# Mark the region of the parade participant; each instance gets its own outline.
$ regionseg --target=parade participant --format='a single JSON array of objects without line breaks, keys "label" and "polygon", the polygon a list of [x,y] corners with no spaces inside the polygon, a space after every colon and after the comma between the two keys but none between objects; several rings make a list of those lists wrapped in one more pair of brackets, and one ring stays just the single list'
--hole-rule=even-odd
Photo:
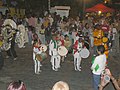
[{"label": "parade participant", "polygon": [[[64,46],[64,41],[65,43],[64,37],[64,35],[63,37],[60,33],[56,35],[58,36],[56,38],[58,46],[58,47],[63,46]],[[62,63],[63,61],[64,63],[64,60],[65,56],[61,56]]]},{"label": "parade participant", "polygon": [[7,20],[6,18],[3,24],[2,33],[2,34],[4,38],[4,45],[3,43],[4,49],[7,53],[6,59],[7,58],[12,57],[14,61],[15,59],[16,61],[17,57],[16,52],[14,46],[15,48],[15,42],[16,32],[17,26],[15,22],[9,17]]},{"label": "parade participant", "polygon": [[56,82],[52,89],[53,90],[69,90],[69,87],[67,83],[62,81],[58,81],[60,82]]},{"label": "parade participant", "polygon": [[98,55],[94,60],[92,63],[91,69],[93,74],[93,82],[94,90],[98,90],[98,86],[100,83],[100,79],[101,75],[104,71],[106,66],[106,55],[104,53],[105,49],[103,45],[99,45],[97,48],[97,51]]},{"label": "parade participant", "polygon": [[74,65],[75,71],[81,71],[81,61],[82,59],[80,55],[80,52],[82,48],[82,43],[78,36],[77,35],[76,40],[73,46],[74,62]]},{"label": "parade participant", "polygon": [[60,68],[60,57],[57,52],[57,47],[58,47],[56,39],[56,35],[52,35],[52,39],[49,44],[49,55],[51,56],[51,60],[52,68],[54,71],[58,71],[58,68]]},{"label": "parade participant", "polygon": [[[6,51],[7,52],[7,55],[6,58],[12,57],[15,60],[17,59],[17,55],[14,47],[15,47],[15,37],[16,37],[16,32],[14,30],[13,31],[11,26],[8,26],[8,27],[11,27],[11,28],[7,29],[8,32],[7,33],[8,34],[8,37],[7,40],[9,42],[10,45],[10,48]],[[6,28],[7,28],[7,27]],[[10,37],[9,37],[10,36]]]},{"label": "parade participant", "polygon": [[23,82],[19,80],[20,81],[14,81],[10,83],[7,89],[8,90],[26,90],[26,87]]},{"label": "parade participant", "polygon": [[37,59],[36,55],[39,54],[41,54],[43,52],[40,48],[40,46],[39,42],[35,41],[33,44],[33,56],[34,64],[35,74],[40,74],[41,70],[40,67],[42,66],[40,61],[38,60]]},{"label": "parade participant", "polygon": [[24,43],[25,45],[25,27],[22,23],[22,21],[20,21],[18,27],[19,32],[21,40],[21,45],[18,45],[20,49],[21,48],[25,48]]},{"label": "parade participant", "polygon": [[99,24],[95,25],[95,28],[93,32],[94,44],[94,55],[98,54],[97,53],[96,50],[97,46],[102,45],[102,38],[104,35],[103,31],[101,29]]}]

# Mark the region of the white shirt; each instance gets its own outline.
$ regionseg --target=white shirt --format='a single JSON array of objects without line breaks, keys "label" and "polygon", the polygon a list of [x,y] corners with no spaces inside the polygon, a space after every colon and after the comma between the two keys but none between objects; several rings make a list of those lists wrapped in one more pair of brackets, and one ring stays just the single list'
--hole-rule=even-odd
[{"label": "white shirt", "polygon": [[[93,64],[92,65],[91,69],[93,70],[92,73],[97,75],[101,75],[105,68],[106,64],[106,55],[104,54],[102,55],[100,55],[96,57]],[[98,64],[99,66],[99,67],[97,71],[95,69]]]},{"label": "white shirt", "polygon": [[55,40],[56,46],[56,47],[54,47],[55,45],[52,39],[49,44],[49,55],[57,55],[57,43]]},{"label": "white shirt", "polygon": [[43,52],[38,49],[39,48],[33,47],[33,60],[35,60],[36,53],[37,54],[41,54]]}]

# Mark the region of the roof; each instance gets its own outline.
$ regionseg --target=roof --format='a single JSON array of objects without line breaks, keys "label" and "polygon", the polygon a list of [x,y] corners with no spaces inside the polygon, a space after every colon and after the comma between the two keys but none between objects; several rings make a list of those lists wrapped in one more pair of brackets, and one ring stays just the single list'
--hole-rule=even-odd
[{"label": "roof", "polygon": [[106,12],[114,12],[114,9],[108,7],[102,4],[98,4],[94,6],[85,10],[87,12],[99,12],[97,11]]}]

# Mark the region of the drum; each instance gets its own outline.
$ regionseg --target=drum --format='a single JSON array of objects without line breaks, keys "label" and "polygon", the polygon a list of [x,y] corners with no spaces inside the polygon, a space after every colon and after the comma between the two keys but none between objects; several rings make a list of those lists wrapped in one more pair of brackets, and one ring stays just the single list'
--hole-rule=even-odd
[{"label": "drum", "polygon": [[40,54],[36,54],[36,60],[42,61],[46,59],[47,58],[47,54],[46,53],[42,53]]},{"label": "drum", "polygon": [[66,56],[68,52],[68,51],[65,46],[60,46],[58,49],[58,54],[61,56]]},{"label": "drum", "polygon": [[104,43],[108,42],[108,38],[107,37],[103,37],[102,40],[103,44]]},{"label": "drum", "polygon": [[46,50],[47,52],[47,46],[43,44],[39,45],[41,46],[40,49],[41,50],[45,52]]},{"label": "drum", "polygon": [[80,56],[83,58],[88,58],[90,54],[89,50],[87,48],[83,48],[80,52]]}]

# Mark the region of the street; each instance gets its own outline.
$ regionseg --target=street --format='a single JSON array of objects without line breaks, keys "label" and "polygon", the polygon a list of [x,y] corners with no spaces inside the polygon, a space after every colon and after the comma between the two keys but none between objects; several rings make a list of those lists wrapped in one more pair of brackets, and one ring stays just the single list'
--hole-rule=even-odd
[{"label": "street", "polygon": [[[91,59],[92,55],[88,56],[90,57],[86,59],[82,59],[82,65],[81,63],[82,71],[80,72],[78,72],[74,70],[73,63],[73,58],[72,54],[70,54],[65,58],[65,62],[63,62],[61,63],[61,67],[59,71],[57,72],[56,72],[51,69],[50,56],[44,61],[42,63],[42,70],[41,74],[37,75],[38,74],[34,74],[34,63],[32,59],[32,47],[27,45],[26,48],[20,49],[17,46],[16,49],[18,57],[19,58],[15,61],[14,61],[10,59],[5,59],[6,54],[7,53],[3,52],[4,62],[4,66],[2,70],[0,70],[0,90],[6,90],[10,82],[16,80],[22,80],[26,86],[27,88],[27,90],[52,90],[53,85],[58,81],[62,80],[63,81],[67,82],[70,88],[70,90],[93,90],[92,85],[92,74],[90,69],[91,65]],[[110,69],[112,73],[115,77],[117,79],[120,74],[120,55],[118,54],[114,55],[111,53],[108,60],[108,66]],[[114,90],[113,86],[110,82],[109,86],[108,84],[104,90]]]}]

